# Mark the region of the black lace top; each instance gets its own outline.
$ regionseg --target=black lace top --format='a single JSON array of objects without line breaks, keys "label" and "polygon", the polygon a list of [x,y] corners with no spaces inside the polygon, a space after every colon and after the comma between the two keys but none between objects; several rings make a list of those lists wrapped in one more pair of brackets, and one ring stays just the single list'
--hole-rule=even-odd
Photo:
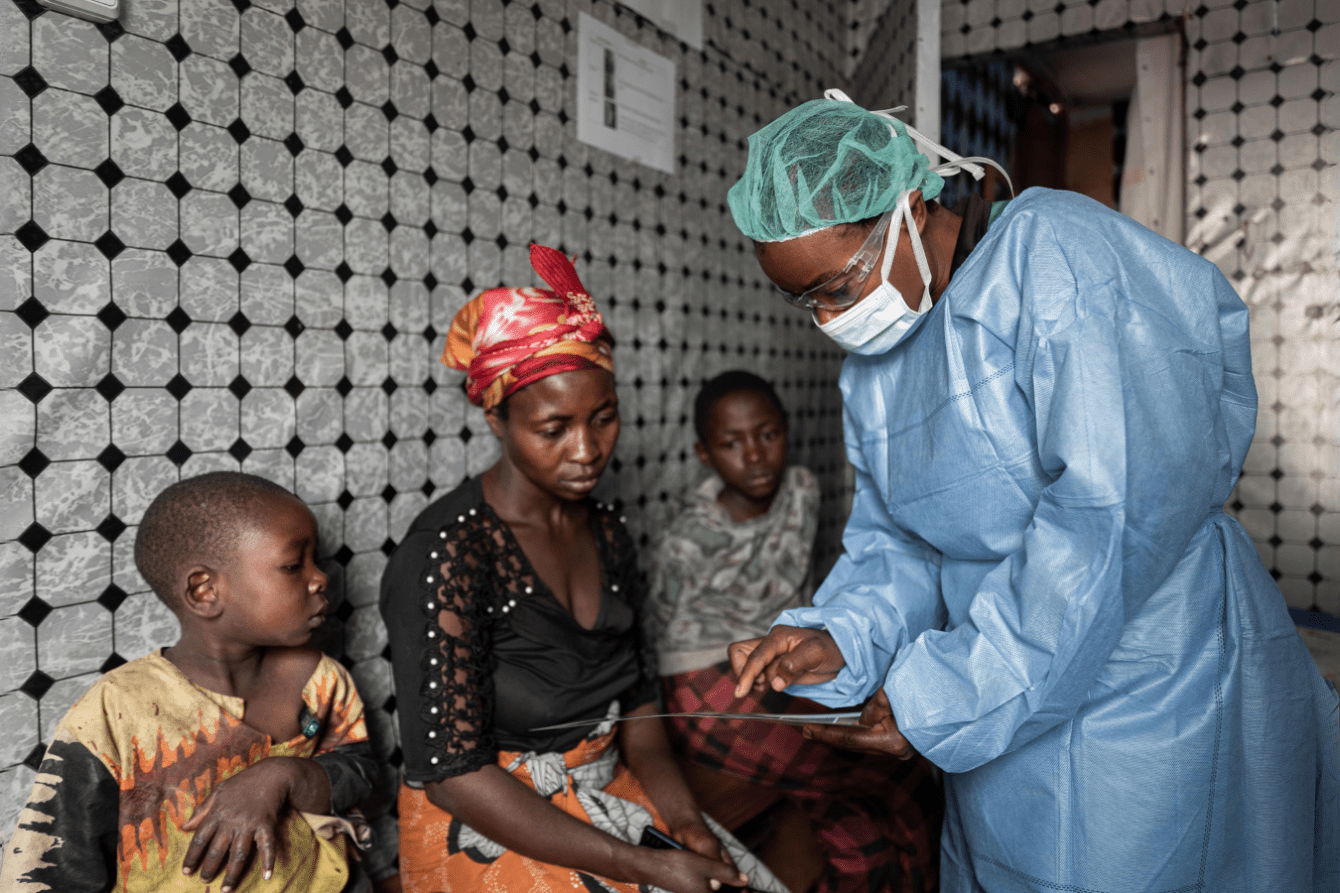
[{"label": "black lace top", "polygon": [[486,505],[480,480],[472,478],[421,512],[392,556],[382,579],[380,604],[391,647],[406,782],[414,786],[471,772],[496,761],[497,751],[567,751],[589,733],[591,728],[535,733],[534,727],[605,715],[612,700],[619,699],[624,712],[658,698],[659,683],[654,657],[645,647],[635,615],[643,594],[634,548],[620,518],[610,508],[591,503],[594,532],[601,556],[602,601],[593,629],[582,628],[538,577],[506,524]]}]

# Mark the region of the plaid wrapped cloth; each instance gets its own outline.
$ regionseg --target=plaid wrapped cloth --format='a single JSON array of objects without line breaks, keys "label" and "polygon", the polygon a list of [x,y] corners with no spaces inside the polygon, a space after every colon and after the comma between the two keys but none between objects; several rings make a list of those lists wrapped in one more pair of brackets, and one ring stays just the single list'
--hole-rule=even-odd
[{"label": "plaid wrapped cloth", "polygon": [[[750,783],[781,791],[807,815],[828,861],[816,887],[817,893],[885,893],[928,893],[938,889],[939,836],[944,810],[943,792],[927,761],[919,756],[907,761],[840,750],[803,738],[801,727],[777,723],[676,718],[667,722],[673,747],[698,765]],[[803,713],[825,712],[821,705],[782,693],[751,694],[738,700],[733,697],[734,680],[727,662],[712,667],[665,678],[668,711]]]}]

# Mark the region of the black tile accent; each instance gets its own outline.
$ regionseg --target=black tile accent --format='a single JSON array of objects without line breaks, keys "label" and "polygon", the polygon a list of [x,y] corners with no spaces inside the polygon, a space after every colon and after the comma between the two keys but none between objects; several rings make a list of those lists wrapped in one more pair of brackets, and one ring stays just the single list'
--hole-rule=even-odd
[{"label": "black tile accent", "polygon": [[345,86],[341,86],[336,91],[334,95],[342,108],[346,110],[351,107],[354,101],[352,95]]},{"label": "black tile accent", "polygon": [[248,126],[240,119],[236,119],[226,127],[229,133],[238,145],[244,144],[251,137],[251,132]]},{"label": "black tile accent", "polygon": [[127,388],[114,373],[108,373],[95,385],[95,389],[107,402],[112,402]]},{"label": "black tile accent", "polygon": [[227,386],[229,391],[239,400],[244,399],[248,393],[252,390],[252,386],[246,378],[239,374]]},{"label": "black tile accent", "polygon": [[349,208],[342,202],[335,210],[335,216],[342,226],[346,226],[352,220],[353,215]]},{"label": "black tile accent", "polygon": [[388,178],[392,176],[398,171],[398,167],[391,155],[387,155],[381,163],[381,166]]},{"label": "black tile accent", "polygon": [[341,261],[336,267],[334,271],[342,283],[346,283],[352,278],[353,274],[352,270],[345,261]]},{"label": "black tile accent", "polygon": [[424,125],[430,134],[440,128],[436,118],[430,112],[423,120]]},{"label": "black tile accent", "polygon": [[48,83],[35,68],[30,65],[21,69],[12,76],[17,85],[30,99],[39,95],[49,87]]},{"label": "black tile accent", "polygon": [[238,209],[242,209],[250,202],[252,198],[246,189],[241,183],[237,183],[226,193],[232,202]]},{"label": "black tile accent", "polygon": [[380,277],[385,284],[389,287],[394,285],[398,281],[398,277],[391,267],[386,267],[383,271]]},{"label": "black tile accent", "polygon": [[235,270],[240,273],[245,271],[250,265],[252,261],[249,256],[240,246],[229,255],[228,260]]},{"label": "black tile accent", "polygon": [[284,17],[292,32],[296,34],[302,31],[306,24],[304,18],[298,10],[295,8],[289,10]]},{"label": "black tile accent", "polygon": [[16,389],[32,403],[37,404],[49,394],[53,388],[44,378],[34,371],[24,378],[19,384]]},{"label": "black tile accent", "polygon": [[[31,626],[38,627],[50,614],[53,608],[38,596],[33,596],[17,613],[20,618]],[[27,690],[27,683],[20,689],[30,694]],[[40,698],[42,694],[35,694],[34,697]]]},{"label": "black tile accent", "polygon": [[97,600],[104,608],[114,613],[119,607],[128,597],[127,593],[115,584],[110,584],[97,599]]},{"label": "black tile accent", "polygon": [[305,89],[305,83],[301,77],[296,71],[292,71],[283,78],[290,91],[295,96]]},{"label": "black tile accent", "polygon": [[306,268],[300,258],[296,254],[291,256],[284,262],[284,268],[291,278],[296,280]]},{"label": "black tile accent", "polygon": [[[383,490],[381,494],[383,501],[389,504],[393,501],[397,493],[396,489],[392,486],[388,484]],[[386,542],[391,544],[391,551],[393,551],[395,546],[394,541],[388,539]],[[385,552],[387,555],[391,554],[390,550]]]},{"label": "black tile accent", "polygon": [[293,314],[284,325],[285,329],[291,337],[295,339],[305,330],[305,326],[297,316]]},{"label": "black tile accent", "polygon": [[115,542],[123,532],[127,529],[127,525],[118,517],[114,514],[110,514],[97,526],[96,530],[101,536],[109,542]]},{"label": "black tile accent", "polygon": [[288,443],[285,448],[288,453],[291,457],[296,458],[300,455],[305,448],[305,443],[301,438],[295,435]]},{"label": "black tile accent", "polygon": [[173,309],[167,316],[165,320],[174,331],[179,334],[185,330],[193,321],[189,316],[184,309],[179,306]]},{"label": "black tile accent", "polygon": [[[110,302],[98,312],[97,317],[110,331],[115,331],[118,327],[126,321],[127,315],[119,307],[115,302]],[[116,256],[112,253],[109,257]]]},{"label": "black tile accent", "polygon": [[[347,511],[354,500],[353,495],[346,489],[341,492],[336,501],[341,509]],[[347,452],[347,447],[342,447],[341,452]]]},{"label": "black tile accent", "polygon": [[187,179],[179,171],[175,172],[167,179],[166,184],[168,188],[176,198],[181,199],[191,191],[193,187]]},{"label": "black tile accent", "polygon": [[237,461],[244,462],[249,455],[253,452],[253,448],[242,438],[238,437],[229,448],[228,451]]},{"label": "black tile accent", "polygon": [[354,41],[350,33],[346,27],[341,27],[335,34],[337,40],[342,48],[347,51],[353,46]]},{"label": "black tile accent", "polygon": [[28,143],[17,151],[13,156],[28,175],[35,175],[49,164],[48,160],[40,150],[32,143]]},{"label": "black tile accent", "polygon": [[228,321],[228,325],[232,329],[234,333],[240,337],[248,331],[252,324],[246,315],[240,310],[233,314]]},{"label": "black tile accent", "polygon": [[126,105],[125,103],[114,88],[109,85],[99,90],[93,97],[107,115],[113,115]]},{"label": "black tile accent", "polygon": [[398,386],[394,379],[388,375],[383,381],[380,388],[389,396],[394,393]]},{"label": "black tile accent", "polygon": [[51,239],[42,228],[33,220],[30,220],[15,230],[15,235],[23,246],[31,252],[36,252]]},{"label": "black tile accent", "polygon": [[172,462],[179,467],[183,466],[193,454],[192,450],[180,440],[177,440],[167,451],[165,455]]},{"label": "black tile accent", "polygon": [[31,328],[35,328],[51,315],[42,303],[32,295],[17,306],[15,312],[19,319]]},{"label": "black tile accent", "polygon": [[388,212],[381,217],[381,222],[384,228],[388,233],[394,230],[398,224],[394,216]]},{"label": "black tile accent", "polygon": [[474,435],[474,432],[466,425],[461,428],[458,434],[459,439],[466,445]]},{"label": "black tile accent", "polygon": [[164,114],[177,132],[184,130],[193,120],[180,103],[174,103]]},{"label": "black tile accent", "polygon": [[388,450],[392,449],[398,441],[397,435],[392,430],[387,430],[381,439],[383,446]]},{"label": "black tile accent", "polygon": [[171,260],[179,267],[185,264],[193,255],[189,248],[179,239],[173,242],[168,248],[166,252]]},{"label": "black tile accent", "polygon": [[295,157],[305,149],[305,145],[301,138],[295,133],[291,133],[282,141],[291,156]]},{"label": "black tile accent", "polygon": [[46,12],[46,8],[41,6],[36,0],[13,0],[14,4],[25,16],[30,21],[37,18]]},{"label": "black tile accent", "polygon": [[99,667],[99,672],[106,673],[119,667],[127,663],[126,659],[122,657],[114,651]]},{"label": "black tile accent", "polygon": [[240,52],[228,60],[228,64],[239,78],[244,77],[252,71],[252,67]]},{"label": "black tile accent", "polygon": [[192,49],[180,33],[176,33],[165,42],[165,46],[173,56],[176,61],[180,63],[192,54]]},{"label": "black tile accent", "polygon": [[349,149],[342,144],[334,153],[336,159],[342,167],[347,168],[352,162],[355,159]]},{"label": "black tile accent", "polygon": [[424,65],[424,70],[430,80],[436,79],[439,75],[440,71],[433,60],[431,59]]},{"label": "black tile accent", "polygon": [[50,459],[37,447],[33,447],[18,461],[18,466],[28,477],[36,479],[51,463]]},{"label": "black tile accent", "polygon": [[296,194],[291,194],[285,201],[283,205],[292,218],[296,219],[302,212],[305,209],[303,204]]}]

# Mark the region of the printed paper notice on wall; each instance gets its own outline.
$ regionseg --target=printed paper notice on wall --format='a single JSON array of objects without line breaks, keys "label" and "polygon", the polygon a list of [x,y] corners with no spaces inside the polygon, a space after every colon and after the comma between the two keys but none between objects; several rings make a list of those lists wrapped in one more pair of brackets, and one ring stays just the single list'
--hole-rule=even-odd
[{"label": "printed paper notice on wall", "polygon": [[668,173],[674,173],[675,66],[671,60],[645,49],[587,14],[580,13],[578,27],[577,136],[582,142]]}]

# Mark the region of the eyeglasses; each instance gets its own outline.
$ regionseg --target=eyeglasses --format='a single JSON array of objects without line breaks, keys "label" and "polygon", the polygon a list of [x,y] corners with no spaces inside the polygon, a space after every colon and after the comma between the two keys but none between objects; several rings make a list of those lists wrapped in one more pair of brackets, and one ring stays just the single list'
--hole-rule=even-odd
[{"label": "eyeglasses", "polygon": [[862,295],[863,287],[880,255],[893,211],[884,213],[861,247],[851,258],[841,272],[832,278],[799,294],[791,292],[774,285],[774,289],[791,305],[804,309],[844,310],[855,304]]}]

